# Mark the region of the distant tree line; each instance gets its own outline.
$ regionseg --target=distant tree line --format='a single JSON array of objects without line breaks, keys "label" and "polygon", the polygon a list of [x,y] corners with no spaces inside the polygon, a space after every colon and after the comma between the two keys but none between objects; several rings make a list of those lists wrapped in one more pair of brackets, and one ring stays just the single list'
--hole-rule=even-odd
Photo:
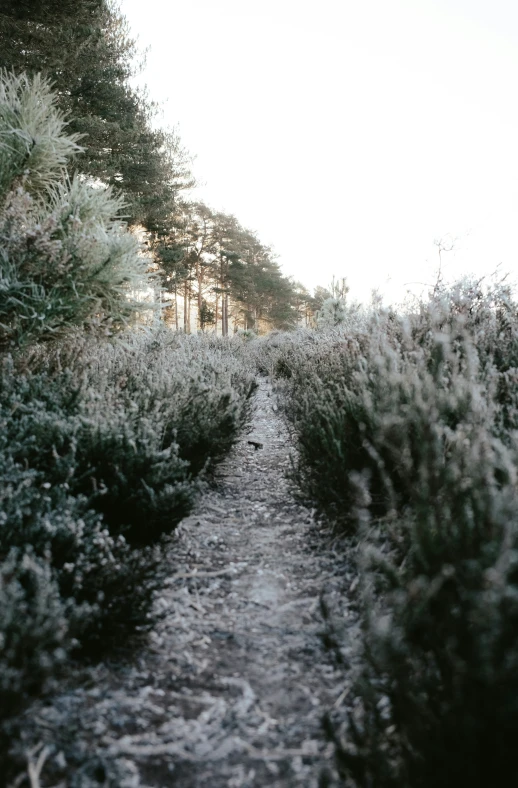
[{"label": "distant tree line", "polygon": [[[154,244],[155,253],[161,264],[160,268],[166,290],[174,294],[174,305],[172,311],[176,321],[176,328],[189,329],[191,305],[195,301],[200,329],[220,326],[222,335],[228,335],[230,317],[235,325],[247,330],[263,325],[286,329],[296,324],[309,296],[304,289],[282,275],[271,248],[262,244],[255,233],[243,227],[234,216],[212,210],[202,202],[183,202],[178,205],[176,215],[167,232],[156,234]],[[178,325],[178,298],[183,300],[183,326]]]},{"label": "distant tree line", "polygon": [[59,108],[67,113],[69,133],[77,135],[85,149],[74,158],[76,171],[108,186],[124,198],[127,224],[144,229],[166,295],[165,318],[179,329],[189,331],[194,306],[198,327],[228,334],[230,324],[245,329],[290,328],[301,322],[309,323],[328,291],[312,295],[301,285],[282,275],[272,249],[262,243],[254,232],[243,227],[234,216],[215,211],[203,203],[190,201],[186,193],[195,185],[190,166],[191,159],[175,132],[161,129],[154,122],[158,108],[143,92],[133,88],[130,79],[140,68],[138,48],[118,7],[107,0],[3,0],[0,9],[0,68],[30,75],[41,73],[50,79],[58,97]]}]

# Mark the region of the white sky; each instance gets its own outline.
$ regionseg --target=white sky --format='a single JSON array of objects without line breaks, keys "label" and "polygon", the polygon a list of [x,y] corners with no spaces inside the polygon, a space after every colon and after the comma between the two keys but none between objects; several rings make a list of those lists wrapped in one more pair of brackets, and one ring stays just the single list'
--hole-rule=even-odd
[{"label": "white sky", "polygon": [[122,0],[121,6],[142,46],[151,46],[143,78],[153,99],[165,101],[164,124],[177,126],[184,145],[197,156],[193,172],[203,184],[196,194],[214,208],[232,213],[277,252],[282,269],[309,287],[328,285],[333,275],[348,278],[353,298],[367,299],[375,286],[391,300],[403,297],[407,282],[433,282],[438,259],[434,238],[456,238],[454,251],[442,256],[447,277],[466,272],[489,274],[498,267],[514,276],[518,269],[518,8],[516,0],[180,0]]}]

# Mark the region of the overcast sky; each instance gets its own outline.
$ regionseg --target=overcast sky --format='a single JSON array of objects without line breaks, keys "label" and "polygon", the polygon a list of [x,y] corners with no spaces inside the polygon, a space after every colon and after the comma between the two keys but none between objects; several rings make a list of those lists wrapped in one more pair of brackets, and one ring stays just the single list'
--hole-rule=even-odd
[{"label": "overcast sky", "polygon": [[152,97],[164,103],[164,124],[176,126],[186,147],[197,156],[193,170],[202,184],[196,195],[214,208],[230,212],[276,250],[283,271],[311,287],[329,284],[332,275],[348,278],[353,296],[366,300],[372,288],[377,287],[392,301],[402,297],[409,282],[433,282],[438,260],[436,239],[454,240],[454,250],[443,255],[444,271],[451,278],[463,272],[488,275],[498,267],[514,276],[518,268],[518,10],[516,0],[165,0],[122,0],[121,6],[142,46],[151,46],[143,78]]}]

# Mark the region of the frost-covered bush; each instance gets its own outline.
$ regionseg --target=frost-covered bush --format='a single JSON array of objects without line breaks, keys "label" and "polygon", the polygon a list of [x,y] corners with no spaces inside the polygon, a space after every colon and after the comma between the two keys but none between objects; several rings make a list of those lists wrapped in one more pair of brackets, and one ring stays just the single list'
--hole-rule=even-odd
[{"label": "frost-covered bush", "polygon": [[[344,770],[355,775],[361,785],[400,786],[472,785],[477,786],[514,784],[518,777],[513,751],[518,715],[518,529],[515,473],[516,457],[510,461],[503,446],[492,446],[485,433],[472,436],[469,447],[459,445],[451,462],[460,479],[444,486],[434,514],[435,502],[429,501],[429,515],[409,509],[392,522],[389,541],[385,524],[382,537],[371,533],[369,542],[379,542],[377,549],[369,548],[363,567],[366,579],[363,603],[363,670],[356,687],[359,706],[343,732],[342,759]],[[498,484],[494,479],[507,469],[508,475]]]},{"label": "frost-covered bush", "polygon": [[[350,304],[340,300],[339,305],[340,320],[320,321],[316,330],[305,328],[299,328],[293,331],[282,331],[274,330],[263,336],[255,337],[243,347],[245,360],[260,374],[271,376],[273,380],[278,382],[289,378],[311,359],[316,358],[322,353],[328,354],[330,343],[339,345],[349,337],[364,333],[379,313],[379,307],[367,307],[355,302]],[[329,299],[334,305],[335,299]],[[332,313],[334,308],[331,304]]]},{"label": "frost-covered bush", "polygon": [[[435,434],[430,433],[416,462],[416,482],[410,503],[384,520],[371,523],[363,510],[366,545],[363,562],[364,590],[362,600],[364,666],[356,688],[360,705],[342,733],[341,761],[345,772],[354,774],[361,785],[398,786],[413,788],[420,786],[514,784],[518,778],[513,745],[518,721],[518,545],[517,446],[507,447],[476,419],[458,424],[455,430],[439,424]],[[441,434],[445,437],[442,458],[435,450]],[[364,490],[364,502],[368,503],[368,490]]]},{"label": "frost-covered bush", "polygon": [[289,332],[283,332],[274,330],[263,336],[259,336],[242,346],[242,354],[247,363],[260,375],[270,376],[273,380],[278,382],[290,378],[295,370],[312,350],[319,337],[314,331],[303,329]]},{"label": "frost-covered bush", "polygon": [[[149,626],[153,595],[162,577],[162,534],[170,533],[181,518],[191,510],[201,479],[231,446],[248,419],[254,380],[228,342],[176,335],[167,331],[137,333],[130,331],[108,342],[79,334],[64,341],[37,346],[13,357],[6,354],[0,359],[0,549],[3,556],[29,553],[36,567],[44,567],[49,582],[36,587],[34,603],[40,612],[48,608],[49,624],[67,650],[99,656],[108,646],[124,643],[129,633]],[[52,674],[63,651],[49,651],[53,640],[43,636],[45,619],[38,630],[29,610],[26,617],[32,628],[24,647],[24,613],[13,590],[5,599],[6,626],[0,620],[0,642],[13,637],[7,629],[20,616],[19,646],[35,664],[40,658]],[[7,717],[32,694],[30,679],[18,671],[14,646],[0,655],[4,676],[19,676],[19,685],[12,684],[13,702],[5,707]],[[57,624],[55,608],[60,613],[66,638]]]},{"label": "frost-covered bush", "polygon": [[144,551],[132,550],[122,535],[111,535],[100,514],[92,509],[84,496],[71,496],[65,485],[49,483],[44,473],[14,462],[3,445],[0,454],[0,543],[4,549],[15,547],[23,551],[28,545],[35,556],[46,561],[55,584],[62,598],[69,601],[67,609],[69,638],[76,640],[75,648],[85,650],[108,648],[125,634],[131,633],[135,627],[146,625],[154,589],[160,576],[157,570],[159,554],[150,548]]},{"label": "frost-covered bush", "polygon": [[[229,449],[248,419],[254,380],[225,344],[199,337],[180,337],[168,331],[130,333],[110,344],[78,336],[51,349],[40,347],[25,353],[22,359],[3,358],[0,373],[0,537],[5,546],[31,544],[42,556],[49,547],[62,589],[79,603],[94,606],[82,617],[95,622],[120,616],[120,605],[132,604],[139,615],[149,597],[145,580],[157,563],[153,553],[134,553],[131,547],[154,542],[164,533],[170,533],[181,518],[189,512],[198,489],[200,473],[209,470]],[[132,618],[128,610],[122,618]]]},{"label": "frost-covered bush", "polygon": [[31,78],[2,73],[0,77],[0,349],[14,348],[35,340],[57,337],[68,327],[77,325],[105,331],[127,320],[138,304],[129,298],[131,292],[144,288],[147,280],[146,263],[139,253],[138,242],[125,228],[119,217],[123,205],[108,190],[91,186],[78,177],[69,183],[64,169],[70,156],[78,149],[76,136],[66,134],[66,123],[48,83],[38,76]]},{"label": "frost-covered bush", "polygon": [[337,326],[345,322],[347,317],[347,307],[344,299],[330,297],[324,301],[321,308],[317,313],[316,318],[316,323],[318,328],[325,328]]},{"label": "frost-covered bush", "polygon": [[66,655],[68,623],[67,619],[69,605],[61,599],[58,588],[47,560],[39,559],[29,547],[25,549],[10,549],[0,563],[0,725],[8,718],[19,710],[27,699],[40,691],[45,680],[63,661]]},{"label": "frost-covered bush", "polygon": [[[355,496],[355,484],[349,480],[351,472],[375,468],[376,464],[364,442],[364,432],[376,417],[362,400],[363,384],[360,379],[365,370],[364,359],[373,344],[379,344],[381,334],[377,328],[369,332],[361,328],[355,332],[335,329],[331,331],[308,334],[297,341],[285,345],[274,361],[273,371],[285,416],[294,433],[297,451],[294,463],[293,474],[302,498],[343,528],[349,528],[349,510]],[[381,504],[377,493],[373,498]]]},{"label": "frost-covered bush", "polygon": [[518,329],[518,306],[511,289],[503,283],[490,283],[485,286],[483,281],[468,280],[464,280],[449,288],[444,288],[435,293],[426,306],[421,303],[418,314],[413,321],[413,337],[421,345],[426,345],[427,339],[437,330],[442,331],[444,326],[451,332],[456,326],[471,337],[479,358],[480,378],[493,388],[492,394],[497,410],[495,414],[495,430],[504,442],[508,434],[518,428]]},{"label": "frost-covered bush", "polygon": [[[191,507],[198,486],[197,477],[228,451],[246,422],[255,381],[224,343],[215,343],[202,337],[181,337],[166,330],[148,333],[129,333],[115,343],[102,344],[80,337],[49,352],[41,350],[25,357],[24,366],[30,365],[32,372],[12,379],[13,386],[5,404],[13,414],[11,445],[22,442],[16,458],[28,457],[31,463],[45,469],[49,482],[65,485],[75,495],[84,495],[90,507],[101,513],[112,533],[122,533],[133,542],[152,541],[164,532],[170,532]],[[63,405],[55,412],[56,402]]]},{"label": "frost-covered bush", "polygon": [[0,201],[4,200],[13,187],[22,184],[28,193],[38,195],[53,187],[61,178],[65,167],[70,157],[80,150],[77,135],[65,134],[66,119],[58,109],[48,81],[39,75],[30,78],[24,75],[16,75],[0,71]]},{"label": "frost-covered bush", "polygon": [[515,783],[518,775],[513,756],[514,733],[518,725],[518,560],[517,435],[515,425],[515,391],[510,383],[515,369],[516,306],[502,290],[471,295],[466,283],[403,316],[378,315],[365,330],[336,341],[336,332],[314,353],[305,354],[284,385],[285,410],[296,434],[299,453],[295,475],[307,496],[325,516],[363,541],[361,610],[363,619],[362,672],[356,687],[357,704],[340,736],[339,757],[345,780],[353,776],[359,785],[423,787]]},{"label": "frost-covered bush", "polygon": [[307,499],[341,527],[355,530],[354,517],[349,516],[355,499],[358,473],[370,475],[370,510],[379,515],[394,507],[394,494],[401,504],[407,487],[416,483],[411,467],[424,444],[421,432],[437,421],[453,428],[472,405],[471,399],[486,403],[479,417],[486,420],[487,429],[505,443],[518,424],[517,345],[516,307],[506,290],[498,287],[478,295],[469,308],[470,284],[464,283],[403,315],[380,311],[352,325],[314,333],[312,338],[282,343],[271,369],[281,384],[285,412],[294,430],[298,450],[294,476]]},{"label": "frost-covered bush", "polygon": [[[40,486],[34,497],[48,499],[51,507],[65,511],[72,496],[81,513],[91,509],[101,514],[112,537],[121,534],[134,543],[154,541],[160,534],[171,531],[179,520],[188,513],[198,488],[197,478],[227,452],[248,419],[254,379],[227,347],[200,337],[180,337],[167,330],[140,334],[130,333],[113,343],[102,343],[80,336],[51,350],[40,348],[26,353],[22,361],[4,357],[0,385],[0,405],[3,430],[0,442],[6,464],[15,465],[17,474],[25,462],[30,479],[21,487],[24,495]],[[20,523],[10,529],[20,532]],[[20,511],[28,511],[26,502]]]}]

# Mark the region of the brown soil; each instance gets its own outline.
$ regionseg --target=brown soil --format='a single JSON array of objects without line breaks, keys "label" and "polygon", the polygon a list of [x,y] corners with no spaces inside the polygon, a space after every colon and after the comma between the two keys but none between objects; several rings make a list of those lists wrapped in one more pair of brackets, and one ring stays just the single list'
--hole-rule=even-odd
[{"label": "brown soil", "polygon": [[[125,788],[287,788],[337,785],[333,764],[333,747],[324,736],[321,717],[344,699],[349,682],[347,666],[357,630],[344,593],[355,579],[341,559],[328,546],[308,510],[295,503],[286,476],[292,444],[277,411],[269,384],[263,381],[258,392],[251,434],[245,435],[219,468],[216,486],[202,497],[197,508],[177,529],[170,553],[171,573],[156,604],[161,615],[147,646],[132,664],[103,665],[90,673],[90,684],[63,693],[32,713],[31,740],[49,744],[49,753],[41,774],[41,786],[58,784],[52,775],[61,775],[60,787],[72,785],[72,773],[81,759],[92,760],[82,782],[77,776],[74,786],[107,785]],[[328,647],[328,626],[321,613],[325,606],[347,627],[339,650]],[[58,744],[64,736],[69,739],[66,749]],[[71,740],[77,756],[69,756]],[[115,774],[110,780],[110,763],[114,764]]]}]

